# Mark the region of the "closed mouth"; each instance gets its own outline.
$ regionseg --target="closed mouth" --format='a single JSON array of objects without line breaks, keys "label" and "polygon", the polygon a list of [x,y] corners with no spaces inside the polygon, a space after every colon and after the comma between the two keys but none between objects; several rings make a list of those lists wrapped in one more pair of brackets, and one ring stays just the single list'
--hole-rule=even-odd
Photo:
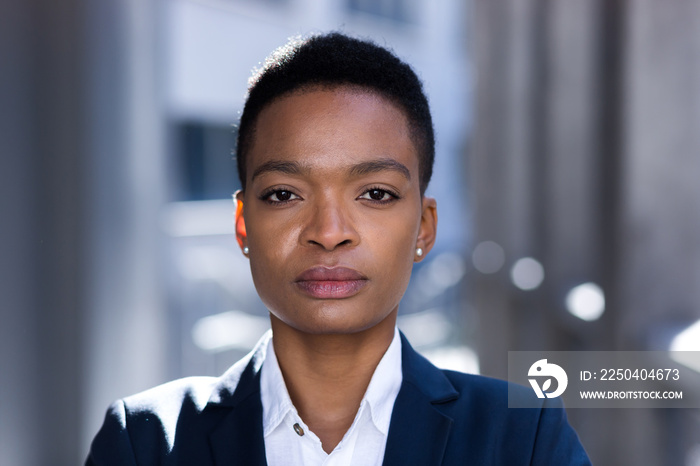
[{"label": "closed mouth", "polygon": [[359,272],[353,269],[342,267],[325,267],[321,266],[308,269],[298,276],[295,280],[297,287],[310,296],[319,299],[339,299],[351,297],[358,293],[369,282],[368,278]]}]

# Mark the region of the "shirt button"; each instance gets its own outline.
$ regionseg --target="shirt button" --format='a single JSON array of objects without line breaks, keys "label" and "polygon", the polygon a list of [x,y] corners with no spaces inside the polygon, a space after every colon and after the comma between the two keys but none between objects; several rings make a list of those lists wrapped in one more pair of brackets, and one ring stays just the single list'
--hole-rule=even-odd
[{"label": "shirt button", "polygon": [[304,431],[302,427],[297,423],[295,423],[293,427],[295,431],[299,436],[303,436],[304,435]]}]

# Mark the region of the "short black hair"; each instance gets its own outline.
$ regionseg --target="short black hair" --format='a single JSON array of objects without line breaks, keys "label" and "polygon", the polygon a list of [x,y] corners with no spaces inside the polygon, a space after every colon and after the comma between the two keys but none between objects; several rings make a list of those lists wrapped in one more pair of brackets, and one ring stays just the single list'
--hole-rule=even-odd
[{"label": "short black hair", "polygon": [[409,125],[410,134],[419,158],[419,179],[421,196],[425,191],[432,175],[435,149],[435,138],[429,105],[420,80],[412,68],[389,50],[370,41],[357,39],[338,32],[293,39],[272,53],[250,79],[247,99],[239,122],[236,155],[238,172],[242,189],[246,187],[246,158],[254,134],[257,117],[264,108],[277,98],[292,92],[315,86],[349,86],[362,88],[382,96],[403,110]]}]

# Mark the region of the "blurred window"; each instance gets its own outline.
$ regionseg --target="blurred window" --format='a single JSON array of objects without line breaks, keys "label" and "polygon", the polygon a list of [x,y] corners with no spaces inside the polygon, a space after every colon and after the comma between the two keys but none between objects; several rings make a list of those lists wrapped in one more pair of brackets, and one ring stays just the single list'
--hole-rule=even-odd
[{"label": "blurred window", "polygon": [[410,6],[411,0],[347,0],[348,9],[352,12],[358,12],[367,13],[390,19],[397,21],[406,22],[410,21]]},{"label": "blurred window", "polygon": [[236,137],[236,128],[229,125],[215,125],[199,122],[184,122],[176,126],[176,138],[179,155],[179,175],[180,183],[175,196],[177,200],[183,201],[221,199],[230,198],[234,191],[239,188],[234,152]]}]

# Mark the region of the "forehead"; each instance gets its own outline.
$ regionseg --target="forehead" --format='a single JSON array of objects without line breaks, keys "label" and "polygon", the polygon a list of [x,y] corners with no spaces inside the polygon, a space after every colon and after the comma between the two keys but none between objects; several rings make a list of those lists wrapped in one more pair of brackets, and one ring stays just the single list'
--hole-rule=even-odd
[{"label": "forehead", "polygon": [[311,87],[278,97],[262,110],[258,116],[250,150],[248,154],[248,177],[255,171],[255,167],[273,160],[291,160],[312,168],[334,169],[376,158],[393,159],[407,166],[417,177],[418,157],[415,146],[412,142],[407,118],[402,109],[381,95],[363,88],[341,86],[337,87]]}]

